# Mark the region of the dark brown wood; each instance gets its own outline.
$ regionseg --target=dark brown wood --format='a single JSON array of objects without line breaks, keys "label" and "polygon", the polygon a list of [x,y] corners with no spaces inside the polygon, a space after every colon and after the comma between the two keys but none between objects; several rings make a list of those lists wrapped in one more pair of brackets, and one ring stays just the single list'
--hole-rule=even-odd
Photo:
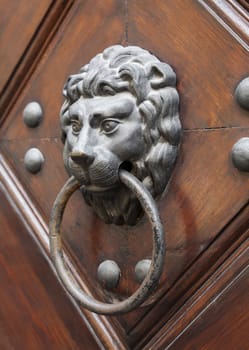
[{"label": "dark brown wood", "polygon": [[[177,74],[181,100],[181,108],[183,119],[183,124],[186,129],[238,127],[248,127],[249,123],[246,112],[240,110],[233,99],[233,92],[241,78],[248,74],[248,43],[236,36],[227,28],[216,19],[222,20],[217,12],[209,13],[204,5],[204,1],[191,0],[186,2],[171,0],[165,2],[144,0],[129,1],[129,27],[128,35],[129,43],[144,46],[160,58],[173,66]],[[239,31],[233,26],[234,32]],[[214,13],[218,18],[213,18]],[[248,34],[248,25],[246,33]]]},{"label": "dark brown wood", "polygon": [[[237,170],[233,168],[229,160],[230,149],[235,141],[242,136],[246,136],[248,131],[234,128],[225,130],[185,132],[182,149],[171,187],[167,196],[160,204],[162,217],[164,218],[168,247],[166,255],[164,274],[159,295],[163,295],[194,260],[201,253],[205,250],[230,220],[248,201],[248,176],[239,174]],[[122,294],[128,287],[132,293],[137,285],[134,280],[134,273],[132,268],[138,260],[151,254],[150,226],[146,224],[140,224],[141,230],[110,227],[105,225],[93,215],[91,209],[83,204],[79,193],[70,203],[65,216],[63,232],[77,265],[83,273],[85,282],[90,278],[90,284],[95,294],[94,281],[97,281],[96,273],[98,265],[105,256],[116,260],[126,273],[126,282],[119,287]],[[39,140],[26,140],[25,142],[17,141],[2,142],[2,148],[9,161],[22,179],[28,194],[32,197],[36,204],[48,218],[54,199],[67,176],[61,166],[60,155],[62,151],[60,141]],[[23,155],[30,146],[36,146],[42,150],[46,159],[42,172],[36,176],[31,175],[23,167]],[[121,322],[126,329],[132,329],[135,322],[141,315],[142,309],[136,315],[126,316]],[[133,239],[127,241],[126,232],[143,244],[136,245]],[[177,295],[181,295],[185,286],[182,282],[178,289]],[[198,268],[195,272],[196,276],[200,275],[203,266],[198,263]],[[144,335],[146,327],[142,322],[139,327]],[[50,174],[54,174],[57,183],[52,182]],[[193,183],[191,178],[193,173],[198,175]],[[225,249],[221,246],[218,255]],[[159,307],[162,312],[166,314],[165,309]],[[210,251],[209,261],[212,256],[212,249]],[[227,197],[227,188],[231,189]],[[77,214],[72,210],[77,207]],[[133,333],[142,335],[137,330]],[[148,237],[148,241],[144,241],[144,237]],[[79,228],[84,226],[84,232]]]},{"label": "dark brown wood", "polygon": [[249,11],[249,4],[247,0],[238,0],[239,3],[248,11]]},{"label": "dark brown wood", "polygon": [[231,286],[214,300],[210,306],[202,313],[188,331],[169,347],[169,349],[188,349],[190,341],[192,347],[196,347],[198,349],[212,349],[217,350],[223,347],[227,349],[233,349],[238,348],[247,350],[249,339],[248,332],[249,312],[248,314],[249,302],[248,290],[249,284],[249,271],[247,267],[243,274],[238,276]]},{"label": "dark brown wood", "polygon": [[[39,243],[39,247],[49,262],[51,259],[50,254],[47,223],[43,220],[40,214],[35,207],[17,178],[15,176],[2,156],[0,156],[0,177],[10,202],[15,204],[15,208],[22,220],[24,226],[29,228],[29,232],[34,240]],[[118,331],[118,325],[115,330],[115,332],[107,317],[97,315],[84,309],[84,315],[78,308],[77,312],[81,313],[82,319],[87,320],[88,324],[90,324],[100,342],[105,348],[110,349],[114,347],[118,349],[123,350],[127,347],[120,341],[121,336]],[[80,286],[87,294],[91,295],[91,293],[84,282],[80,277],[68,258],[65,253],[65,258],[68,264],[69,269]]]},{"label": "dark brown wood", "polygon": [[[27,47],[20,58],[18,58],[15,68],[5,85],[0,95],[0,115],[1,113],[0,124],[1,124],[7,115],[9,111],[15,102],[18,96],[24,87],[44,52],[51,39],[62,21],[72,5],[72,1],[65,2],[58,0],[52,2],[43,18],[40,19],[40,22],[29,43],[27,43]],[[29,19],[22,17],[23,23],[26,19],[29,30],[30,30]],[[33,8],[34,4],[29,3],[30,9],[33,17]],[[13,49],[14,45],[10,45],[7,47]]]},{"label": "dark brown wood", "polygon": [[17,63],[20,59],[33,36],[47,10],[51,4],[51,0],[40,1],[36,0],[32,2],[28,0],[21,1],[15,0],[10,2],[6,0],[1,0],[0,4],[1,8],[0,33],[0,43],[1,47],[0,58],[1,63],[0,72],[0,92],[1,92],[14,69]]},{"label": "dark brown wood", "polygon": [[241,41],[242,45],[247,47],[249,42],[248,24],[249,18],[249,13],[245,9],[240,6],[239,1],[235,0],[224,0],[220,1],[214,0],[208,0],[204,1],[200,0],[200,1],[206,8],[209,13],[214,17],[219,16],[218,18],[220,22],[232,36],[236,37],[236,40]]},{"label": "dark brown wood", "polygon": [[[128,0],[86,1],[53,2],[37,31],[34,27],[32,39],[24,43],[22,59],[18,56],[15,63],[16,68],[6,91],[1,100],[3,110],[1,114],[0,151],[4,156],[2,160],[4,183],[11,198],[20,211],[20,215],[48,255],[47,224],[54,199],[67,178],[62,159],[62,145],[60,139],[59,112],[62,101],[61,91],[67,76],[75,72],[91,58],[106,47],[117,43],[136,45],[146,48],[173,67],[176,72],[180,97],[180,112],[184,129],[180,152],[168,194],[158,202],[166,233],[167,248],[163,274],[159,286],[150,300],[149,305],[123,316],[106,318],[81,310],[105,349],[159,349],[171,346],[176,349],[197,347],[201,349],[206,342],[208,348],[221,348],[217,325],[223,330],[228,350],[230,336],[232,349],[236,348],[236,342],[243,349],[244,344],[241,339],[246,328],[241,327],[241,333],[228,325],[233,314],[239,324],[239,300],[248,305],[248,300],[242,289],[247,287],[246,274],[239,276],[248,263],[239,247],[248,238],[249,210],[248,204],[249,175],[234,168],[230,158],[231,147],[240,137],[249,137],[249,112],[239,107],[233,95],[238,82],[248,75],[249,57],[248,13],[236,0],[191,0],[187,2],[180,0]],[[76,193],[67,207],[63,222],[63,242],[70,270],[84,290],[100,300],[111,301],[116,298],[122,299],[133,293],[138,286],[134,276],[134,267],[139,260],[150,257],[152,249],[150,226],[144,218],[136,227],[120,227],[104,225],[84,202],[80,193]],[[97,281],[97,267],[105,259],[113,259],[119,264],[122,274],[120,285],[112,292],[103,289]],[[44,111],[44,118],[39,128],[31,130],[22,123],[22,112],[27,103],[34,100],[40,103]],[[25,152],[31,147],[38,147],[44,154],[45,162],[40,173],[33,175],[25,170],[23,161]],[[218,309],[212,307],[212,302],[219,294],[222,301]],[[212,339],[208,339],[204,325],[208,325]],[[238,306],[228,307],[234,299]],[[242,321],[248,326],[249,321],[245,316]]]},{"label": "dark brown wood", "polygon": [[249,249],[248,230],[245,235],[247,239],[243,242],[239,248],[233,252],[225,262],[214,272],[212,276],[183,307],[176,314],[177,317],[159,332],[155,339],[152,340],[143,348],[150,349],[154,347],[157,349],[189,349],[189,343],[193,348],[202,349],[220,349],[224,347],[227,349],[247,349],[249,340],[248,327],[248,313],[249,303],[248,286],[249,278],[248,272],[249,264],[248,255]]},{"label": "dark brown wood", "polygon": [[[146,323],[155,325],[148,332],[144,333],[140,323],[132,332],[135,339],[141,339],[136,348],[149,348],[150,344],[156,343],[162,341],[169,344],[182,333],[189,323],[198,316],[206,306],[209,300],[209,294],[214,295],[217,293],[217,288],[221,289],[226,287],[231,276],[230,264],[243,252],[241,260],[235,267],[236,271],[233,276],[245,266],[248,265],[247,255],[244,251],[248,246],[242,242],[247,241],[249,233],[247,229],[249,224],[249,206],[247,205],[225,229],[221,232],[219,236],[209,247],[188,269],[157,304],[154,310],[158,320],[152,319],[153,315],[146,315],[143,321]],[[218,275],[219,277],[219,287],[215,284]],[[203,268],[203,272],[197,269],[200,264]],[[210,288],[210,284],[215,285],[215,288]],[[213,255],[209,256],[211,250]]]},{"label": "dark brown wood", "polygon": [[64,349],[99,349],[93,336],[87,328],[80,314],[70,301],[55,276],[48,261],[42,254],[15,209],[10,202],[9,195],[2,183],[0,181],[0,216],[1,224],[0,237],[1,241],[0,256],[0,279],[1,283],[0,296],[0,347],[6,350],[26,348],[24,349]]}]

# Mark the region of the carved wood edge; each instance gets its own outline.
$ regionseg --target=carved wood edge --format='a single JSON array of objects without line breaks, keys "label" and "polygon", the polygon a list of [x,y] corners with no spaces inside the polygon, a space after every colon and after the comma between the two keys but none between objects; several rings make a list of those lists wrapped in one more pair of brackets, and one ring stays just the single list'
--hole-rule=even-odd
[{"label": "carved wood edge", "polygon": [[[229,2],[233,8],[239,13],[240,13],[241,16],[244,17],[247,22],[249,21],[249,12],[246,11],[246,7],[243,4],[243,0],[242,1],[240,0],[227,0],[228,4]],[[247,5],[244,3],[247,7],[247,9],[249,5],[247,2]]]},{"label": "carved wood edge", "polygon": [[216,271],[203,285],[183,306],[151,340],[143,349],[169,349],[178,338],[187,331],[190,326],[196,321],[200,315],[211,307],[215,299],[215,302],[225,293],[227,289],[233,285],[249,266],[249,238],[248,240],[249,230],[245,232],[246,239],[228,258]]},{"label": "carved wood edge", "polygon": [[241,6],[249,11],[249,5],[248,0],[238,0],[238,1],[241,5]]},{"label": "carved wood edge", "polygon": [[[130,330],[129,335],[131,344],[133,349],[143,349],[143,346],[157,335],[154,335],[163,328],[168,329],[171,322],[181,310],[183,315],[186,311],[184,306],[205,284],[226,260],[249,236],[249,231],[247,230],[249,226],[249,201],[241,209],[224,227],[217,236],[195,260],[187,268],[177,280],[174,285],[161,296],[151,310]],[[153,327],[146,326],[153,324]]]},{"label": "carved wood edge", "polygon": [[[48,226],[27,195],[21,184],[12,171],[10,167],[2,155],[0,153],[0,180],[8,198],[15,211],[17,212],[32,238],[36,243],[52,269],[55,276],[62,285],[56,274],[50,255],[49,249]],[[125,335],[119,334],[121,330],[114,329],[107,317],[98,315],[81,308],[67,292],[66,293],[74,307],[76,312],[78,312],[101,348],[104,349],[117,349],[124,350],[128,348],[123,339]],[[86,284],[82,280],[66,254],[63,254],[70,273],[77,282],[82,290],[88,294],[92,295]]]},{"label": "carved wood edge", "polygon": [[222,25],[224,29],[228,31],[240,44],[243,47],[249,52],[249,15],[243,7],[233,0],[224,1],[224,0],[220,1],[216,0],[198,0],[199,3]]},{"label": "carved wood edge", "polygon": [[31,76],[36,67],[43,55],[49,44],[72,7],[74,0],[62,1],[57,1],[52,2],[33,35],[23,54],[17,63],[15,68],[5,85],[0,96],[0,126],[3,123]]}]

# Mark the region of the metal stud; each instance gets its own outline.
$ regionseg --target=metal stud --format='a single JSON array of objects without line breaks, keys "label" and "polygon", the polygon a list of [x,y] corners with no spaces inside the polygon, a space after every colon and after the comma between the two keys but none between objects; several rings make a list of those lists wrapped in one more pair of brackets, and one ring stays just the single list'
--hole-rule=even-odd
[{"label": "metal stud", "polygon": [[235,96],[238,103],[242,108],[249,110],[249,77],[248,77],[244,79],[238,84],[238,85],[235,91]]},{"label": "metal stud", "polygon": [[34,101],[27,104],[23,111],[23,120],[25,124],[29,127],[33,128],[38,126],[39,125],[41,121],[43,116],[43,112],[41,107],[40,104]]},{"label": "metal stud", "polygon": [[135,269],[135,275],[137,282],[142,283],[142,282],[146,276],[150,268],[151,264],[151,260],[149,259],[143,259],[136,264]]},{"label": "metal stud", "polygon": [[105,288],[110,289],[116,288],[118,285],[121,273],[120,269],[116,262],[111,260],[106,260],[101,263],[98,268],[97,273],[98,279],[99,281]]},{"label": "metal stud", "polygon": [[30,172],[34,174],[40,171],[42,167],[42,165],[44,161],[44,157],[40,150],[36,148],[30,148],[26,153],[24,157],[24,164],[26,169]]},{"label": "metal stud", "polygon": [[248,172],[249,172],[249,138],[247,137],[243,137],[245,138],[242,138],[235,143],[232,149],[231,155],[234,166],[241,171]]}]

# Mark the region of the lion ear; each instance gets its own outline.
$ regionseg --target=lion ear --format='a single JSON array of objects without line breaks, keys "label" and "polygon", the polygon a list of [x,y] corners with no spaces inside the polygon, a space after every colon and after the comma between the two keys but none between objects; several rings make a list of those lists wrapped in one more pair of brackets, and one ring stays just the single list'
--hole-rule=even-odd
[{"label": "lion ear", "polygon": [[174,72],[171,67],[167,64],[162,62],[153,62],[150,67],[150,72],[149,72],[151,87],[155,89],[157,89],[162,88],[166,86],[170,86],[175,87],[176,85],[176,76]]}]

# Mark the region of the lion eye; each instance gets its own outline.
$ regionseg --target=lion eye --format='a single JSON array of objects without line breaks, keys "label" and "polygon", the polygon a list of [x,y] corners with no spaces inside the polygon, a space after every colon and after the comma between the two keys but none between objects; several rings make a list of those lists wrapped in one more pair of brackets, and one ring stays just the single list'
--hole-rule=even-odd
[{"label": "lion eye", "polygon": [[104,120],[101,124],[101,130],[105,132],[107,134],[112,132],[116,130],[119,124],[119,122],[118,121],[112,120],[108,119],[110,120]]},{"label": "lion eye", "polygon": [[73,134],[76,134],[77,135],[80,131],[82,127],[81,123],[77,120],[72,120],[71,123]]}]

